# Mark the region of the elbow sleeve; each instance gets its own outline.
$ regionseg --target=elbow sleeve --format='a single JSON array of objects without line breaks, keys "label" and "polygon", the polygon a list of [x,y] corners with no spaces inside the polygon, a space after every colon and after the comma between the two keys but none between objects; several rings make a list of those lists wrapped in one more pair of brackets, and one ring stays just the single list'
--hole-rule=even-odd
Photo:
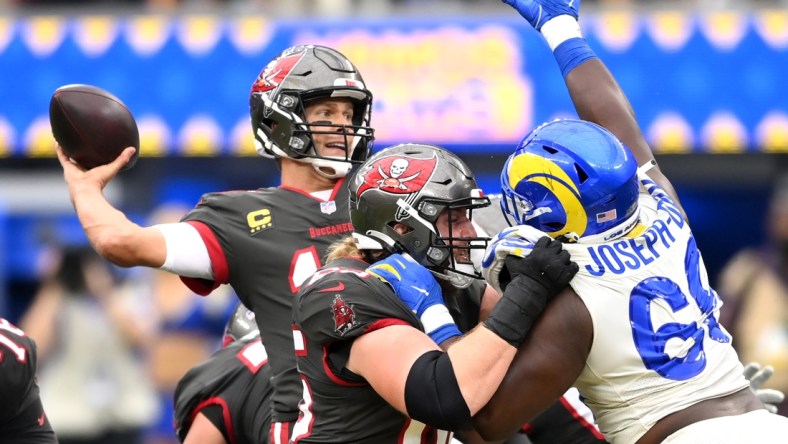
[{"label": "elbow sleeve", "polygon": [[405,390],[405,402],[408,415],[412,418],[427,424],[441,429],[454,431],[467,424],[471,421],[471,414],[466,402],[463,397],[450,360],[448,354],[436,350],[425,353],[417,359],[411,368],[406,381]]}]

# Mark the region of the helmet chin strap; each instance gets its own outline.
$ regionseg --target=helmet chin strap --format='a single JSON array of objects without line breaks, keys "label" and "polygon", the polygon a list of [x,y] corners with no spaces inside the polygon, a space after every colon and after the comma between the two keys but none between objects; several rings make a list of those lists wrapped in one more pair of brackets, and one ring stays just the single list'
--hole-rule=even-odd
[{"label": "helmet chin strap", "polygon": [[[351,139],[349,155],[345,158],[337,157],[336,160],[329,157],[323,158],[305,158],[301,160],[310,162],[318,173],[325,178],[336,179],[344,177],[349,173],[352,168],[352,163],[348,160],[352,158],[356,148],[361,138],[357,135]],[[313,142],[312,150],[316,152],[316,149]]]},{"label": "helmet chin strap", "polygon": [[[476,279],[470,276],[463,274],[458,273],[452,270],[447,270],[448,279],[452,286],[459,289],[464,289],[470,286]],[[456,264],[455,269],[464,273],[472,274],[476,272],[475,268],[470,264]]]},{"label": "helmet chin strap", "polygon": [[[263,157],[271,158],[282,157],[287,158],[304,163],[310,163],[318,174],[324,178],[335,179],[346,177],[352,168],[352,164],[349,160],[352,156],[355,149],[361,139],[358,135],[353,137],[350,144],[350,155],[346,158],[338,157],[335,159],[330,158],[308,157],[296,158],[291,156],[276,145],[265,133],[262,128],[257,128],[257,134],[264,143],[256,138],[254,140],[256,152]],[[276,103],[274,103],[269,100],[266,104],[275,111],[284,116],[288,116],[297,125],[302,123],[301,118],[296,114],[281,110]],[[317,152],[313,141],[311,151],[316,154]],[[319,121],[311,124],[319,124]]]},{"label": "helmet chin strap", "polygon": [[312,158],[295,159],[295,160],[311,163],[316,172],[323,177],[330,179],[338,179],[346,176],[352,167],[350,162],[346,161]]},{"label": "helmet chin strap", "polygon": [[479,275],[479,271],[481,264],[485,252],[480,249],[470,249],[471,263],[454,263],[454,270],[447,269],[442,272],[433,271],[433,274],[442,279],[449,282],[452,286],[458,289],[465,289],[478,279],[472,276]]},{"label": "helmet chin strap", "polygon": [[[448,269],[440,271],[429,269],[436,278],[449,282],[454,288],[460,289],[464,289],[470,286],[476,279],[470,276],[464,275]],[[465,272],[471,273],[475,272],[475,268],[470,264],[456,264],[455,269]]]}]

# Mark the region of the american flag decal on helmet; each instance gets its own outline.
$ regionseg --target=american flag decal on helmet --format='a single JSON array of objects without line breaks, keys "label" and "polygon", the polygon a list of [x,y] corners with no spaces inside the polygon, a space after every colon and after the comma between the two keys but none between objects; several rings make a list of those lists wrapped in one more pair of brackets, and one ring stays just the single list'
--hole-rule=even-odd
[{"label": "american flag decal on helmet", "polygon": [[596,215],[596,219],[597,223],[601,223],[611,221],[616,219],[617,217],[617,209],[613,209],[602,213],[597,213]]}]

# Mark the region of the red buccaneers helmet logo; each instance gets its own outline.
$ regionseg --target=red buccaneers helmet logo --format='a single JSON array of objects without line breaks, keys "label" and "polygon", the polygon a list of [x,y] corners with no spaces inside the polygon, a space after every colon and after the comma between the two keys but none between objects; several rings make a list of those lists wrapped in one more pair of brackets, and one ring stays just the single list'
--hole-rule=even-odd
[{"label": "red buccaneers helmet logo", "polygon": [[335,327],[335,331],[342,335],[349,330],[355,325],[355,313],[351,305],[348,305],[338,293],[334,299],[332,305],[332,312],[334,317]]},{"label": "red buccaneers helmet logo", "polygon": [[435,157],[427,159],[395,155],[379,159],[367,168],[363,173],[363,182],[357,191],[359,196],[369,189],[377,189],[396,194],[408,194],[417,192],[422,189],[434,172],[437,162]]},{"label": "red buccaneers helmet logo", "polygon": [[301,59],[304,55],[304,51],[290,55],[281,57],[268,64],[260,74],[252,87],[252,92],[268,92],[278,87],[290,73],[293,68]]}]

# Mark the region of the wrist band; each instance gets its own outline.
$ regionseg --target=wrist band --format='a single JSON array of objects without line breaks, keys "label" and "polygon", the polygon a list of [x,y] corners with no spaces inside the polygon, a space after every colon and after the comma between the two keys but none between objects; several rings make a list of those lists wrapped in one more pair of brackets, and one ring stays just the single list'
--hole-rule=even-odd
[{"label": "wrist band", "polygon": [[591,48],[588,45],[585,39],[576,37],[565,41],[559,45],[554,51],[554,55],[564,78],[576,67],[589,60],[598,58]]},{"label": "wrist band", "polygon": [[459,329],[454,323],[448,324],[442,326],[428,334],[435,344],[439,345],[449,339],[456,337],[463,336]]},{"label": "wrist band", "polygon": [[442,304],[437,304],[427,308],[421,315],[420,319],[424,327],[425,331],[432,339],[435,343],[439,345],[446,340],[456,336],[462,336],[446,306]]},{"label": "wrist band", "polygon": [[437,304],[429,307],[419,316],[422,323],[427,333],[437,329],[442,326],[448,324],[454,324],[454,321],[446,306],[442,304]]},{"label": "wrist band", "polygon": [[551,50],[554,51],[562,43],[573,38],[582,37],[581,31],[577,19],[569,15],[559,15],[546,22],[542,27],[540,32],[546,40]]}]

